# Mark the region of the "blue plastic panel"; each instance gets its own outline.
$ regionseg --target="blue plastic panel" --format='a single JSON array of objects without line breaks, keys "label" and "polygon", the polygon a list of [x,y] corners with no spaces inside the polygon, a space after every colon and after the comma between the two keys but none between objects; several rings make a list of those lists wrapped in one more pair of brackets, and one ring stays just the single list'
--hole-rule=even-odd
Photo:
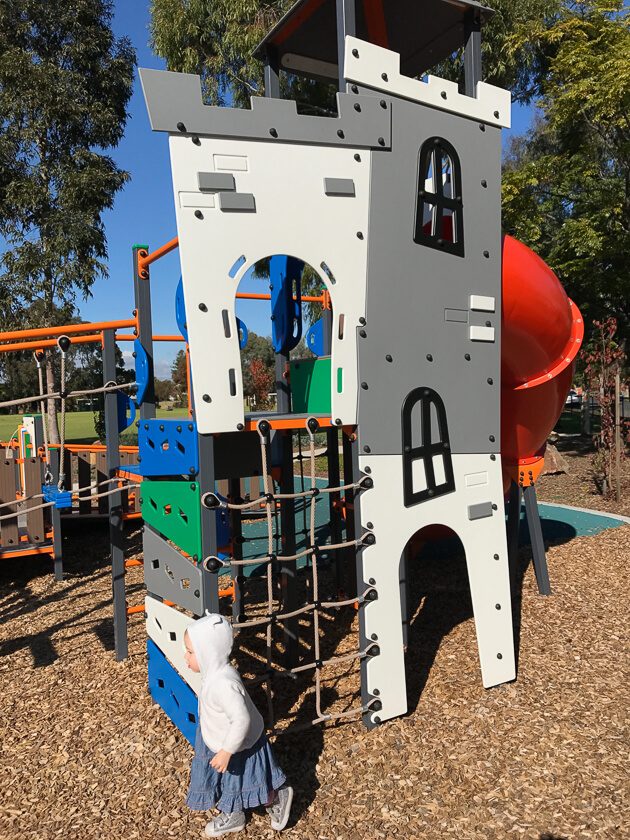
[{"label": "blue plastic panel", "polygon": [[153,375],[152,367],[145,349],[138,338],[134,342],[136,378],[137,389],[136,396],[136,402],[138,406],[142,405],[145,397],[149,382],[149,378]]},{"label": "blue plastic panel", "polygon": [[148,677],[148,685],[151,696],[155,702],[159,704],[168,717],[194,747],[198,715],[198,701],[196,695],[168,661],[163,653],[152,640],[148,638],[147,643]]},{"label": "blue plastic panel", "polygon": [[301,277],[305,263],[293,257],[277,255],[270,258],[270,284],[272,319],[272,343],[275,353],[287,353],[299,343],[302,333],[301,288]]},{"label": "blue plastic panel", "polygon": [[199,470],[199,457],[196,424],[192,421],[183,418],[171,420],[158,419],[142,420],[138,429],[138,440],[140,460],[139,467],[136,471],[146,477],[187,475],[185,476],[196,476]]},{"label": "blue plastic panel", "polygon": [[[130,426],[131,426],[135,419],[136,415],[136,402],[130,398],[130,396],[124,393],[117,393],[118,428],[120,434],[121,433]],[[130,415],[127,417],[127,410],[130,410]]]},{"label": "blue plastic panel", "polygon": [[176,290],[175,303],[175,308],[176,322],[179,330],[183,338],[188,342],[188,337],[187,328],[185,307],[183,287],[183,279],[180,277]]},{"label": "blue plastic panel", "polygon": [[306,334],[305,341],[307,347],[315,356],[319,357],[325,355],[324,340],[324,323],[323,319],[320,319],[310,326]]}]

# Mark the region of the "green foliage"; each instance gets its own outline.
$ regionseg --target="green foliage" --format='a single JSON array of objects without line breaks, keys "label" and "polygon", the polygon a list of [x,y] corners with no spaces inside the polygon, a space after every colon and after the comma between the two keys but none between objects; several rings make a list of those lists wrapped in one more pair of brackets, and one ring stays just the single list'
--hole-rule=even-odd
[{"label": "green foliage", "polygon": [[171,366],[171,378],[173,385],[173,393],[179,405],[183,405],[187,403],[188,388],[187,367],[187,359],[186,352],[180,348]]},{"label": "green foliage", "polygon": [[51,322],[57,307],[72,305],[77,294],[87,295],[97,276],[106,276],[106,241],[101,215],[128,178],[103,151],[118,144],[123,134],[132,84],[135,55],[127,39],[116,41],[111,31],[112,3],[106,0],[4,0],[0,6],[0,233],[8,245],[0,263],[0,286],[8,291],[0,318],[6,322],[38,299],[47,302],[41,314],[44,325]]},{"label": "green foliage", "polygon": [[630,280],[627,267],[630,262],[630,37],[625,13],[617,0],[588,0],[582,3],[567,3],[549,28],[536,19],[521,27],[511,41],[514,52],[533,39],[548,56],[548,73],[539,79],[539,116],[529,134],[513,143],[504,168],[503,189],[503,222],[505,229],[531,246],[550,264],[581,309],[587,324],[616,315],[622,340],[630,336]]}]

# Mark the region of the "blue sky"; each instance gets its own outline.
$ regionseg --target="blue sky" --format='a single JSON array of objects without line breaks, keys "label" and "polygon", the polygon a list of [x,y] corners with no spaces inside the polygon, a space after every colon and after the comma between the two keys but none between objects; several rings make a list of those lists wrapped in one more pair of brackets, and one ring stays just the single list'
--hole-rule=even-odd
[{"label": "blue sky", "polygon": [[[116,197],[114,208],[104,215],[109,251],[109,278],[100,280],[93,286],[91,298],[78,304],[83,319],[97,321],[130,317],[134,304],[131,277],[131,248],[134,243],[146,244],[152,250],[177,235],[167,140],[166,134],[151,131],[137,74],[129,108],[130,114],[124,138],[112,154],[118,165],[130,173],[132,179]],[[149,47],[149,4],[143,0],[116,0],[114,26],[116,36],[127,36],[135,46],[139,66],[164,70],[164,62],[153,54]],[[154,333],[159,334],[174,334],[178,332],[174,315],[174,295],[180,272],[177,250],[152,266],[151,275]],[[267,333],[269,324],[265,303],[240,302],[239,316],[244,319],[250,330]],[[159,343],[155,347],[156,376],[166,378],[179,345]],[[531,115],[530,109],[513,107],[513,130],[504,133],[504,143],[510,133],[521,133],[528,127]],[[124,345],[125,356],[130,348]]]}]

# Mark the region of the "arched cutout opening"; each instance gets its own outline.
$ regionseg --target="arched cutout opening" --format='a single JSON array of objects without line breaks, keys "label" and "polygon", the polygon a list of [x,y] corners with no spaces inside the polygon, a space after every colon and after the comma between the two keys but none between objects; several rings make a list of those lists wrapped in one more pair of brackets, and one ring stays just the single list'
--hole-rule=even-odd
[{"label": "arched cutout opening", "polygon": [[447,658],[445,668],[453,668],[453,679],[464,662],[474,661],[475,633],[472,623],[461,633],[454,634],[452,630],[473,616],[464,547],[456,532],[443,524],[432,524],[422,528],[410,537],[402,553],[399,568],[400,596],[409,712],[416,707],[440,648],[446,638],[453,649],[463,645],[466,651],[452,659]]},{"label": "arched cutout opening", "polygon": [[[317,269],[298,257],[275,254],[258,260],[252,265],[244,254],[235,261],[232,276],[241,276],[236,296],[236,326],[240,341],[244,407],[247,413],[279,411],[283,414],[331,414],[332,387],[340,394],[343,387],[343,370],[331,371],[331,352],[333,339],[343,341],[345,314],[332,311],[332,291],[337,280],[330,266],[324,262]],[[248,268],[241,274],[246,263]]]}]

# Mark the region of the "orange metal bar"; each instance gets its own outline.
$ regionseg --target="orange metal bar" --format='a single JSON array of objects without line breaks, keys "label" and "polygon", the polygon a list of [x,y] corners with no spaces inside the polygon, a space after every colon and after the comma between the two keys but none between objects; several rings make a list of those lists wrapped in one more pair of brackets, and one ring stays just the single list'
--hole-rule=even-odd
[{"label": "orange metal bar", "polygon": [[7,558],[20,557],[32,555],[48,554],[53,557],[54,553],[54,546],[41,546],[22,550],[12,550],[0,549],[0,559]]},{"label": "orange metal bar", "polygon": [[138,251],[138,274],[144,279],[148,279],[148,266],[154,262],[177,248],[179,244],[178,237],[176,237],[149,254],[145,249]]},{"label": "orange metal bar", "polygon": [[30,329],[0,333],[0,341],[17,340],[31,338],[46,338],[52,336],[69,335],[72,333],[82,333],[99,332],[106,329],[113,329],[133,327],[137,327],[137,323],[135,319],[77,324],[34,329]]},{"label": "orange metal bar", "polygon": [[[237,299],[259,300],[270,300],[271,298],[270,294],[260,293],[239,293],[235,294]],[[324,304],[326,300],[326,291],[321,296],[315,296],[305,295],[301,296],[301,300],[307,302],[315,302]],[[296,299],[294,295],[294,300]]]},{"label": "orange metal bar", "polygon": [[[19,342],[15,342],[7,344],[0,344],[0,352],[11,352],[31,349],[34,351],[47,348],[54,348],[58,346],[56,339],[41,339],[31,341]],[[102,338],[101,334],[96,335],[90,335],[70,337],[71,344],[80,344],[97,343],[101,342]]]},{"label": "orange metal bar", "polygon": [[143,603],[142,605],[138,605],[127,607],[126,611],[128,616],[140,613],[145,611],[145,607]]},{"label": "orange metal bar", "polygon": [[[272,429],[286,430],[289,429],[302,429],[306,428],[307,417],[303,417],[283,418],[275,419],[272,414],[263,418],[268,421]],[[331,416],[315,416],[319,423],[320,427],[325,428],[333,425]],[[259,419],[246,419],[245,426],[245,431],[257,431]]]},{"label": "orange metal bar", "polygon": [[125,568],[138,567],[143,566],[143,561],[136,559],[129,559],[124,562]]},{"label": "orange metal bar", "polygon": [[[70,452],[76,453],[77,452],[102,452],[106,450],[106,446],[99,444],[84,445],[78,444],[66,444],[65,449]],[[125,445],[119,447],[119,452],[134,453],[138,453],[138,446]],[[57,444],[50,444],[50,448],[54,449],[60,446]]]},{"label": "orange metal bar", "polygon": [[122,516],[123,521],[129,520],[133,520],[142,518],[142,512],[132,512],[128,513],[124,513]]},{"label": "orange metal bar", "polygon": [[[152,336],[152,341],[165,342],[183,342],[186,340],[180,335],[156,335]],[[126,334],[116,333],[116,341],[134,341],[138,336],[131,334]]]}]

